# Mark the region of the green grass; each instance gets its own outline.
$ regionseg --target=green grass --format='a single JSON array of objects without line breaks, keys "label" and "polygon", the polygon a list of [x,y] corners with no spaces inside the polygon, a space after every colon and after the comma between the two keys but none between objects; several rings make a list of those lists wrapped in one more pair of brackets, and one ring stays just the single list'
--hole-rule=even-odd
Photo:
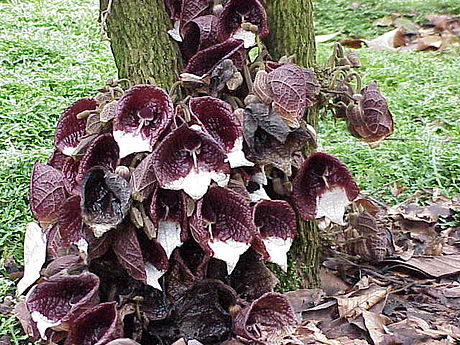
[{"label": "green grass", "polygon": [[[62,110],[79,97],[89,95],[108,78],[116,75],[108,43],[100,40],[97,18],[97,0],[22,0],[0,0],[0,161],[0,245],[2,258],[12,254],[21,262],[23,235],[26,223],[32,219],[27,206],[29,173],[34,160],[45,161],[51,150],[55,123]],[[460,91],[460,56],[455,53],[390,53],[359,49],[358,53],[365,67],[361,71],[365,81],[377,80],[390,105],[396,121],[396,131],[392,138],[373,150],[349,135],[343,123],[327,117],[320,123],[320,142],[323,149],[338,156],[348,164],[363,190],[387,201],[402,200],[421,187],[439,187],[450,195],[459,193],[460,157]],[[316,2],[316,27],[319,35],[340,31],[342,37],[373,37],[386,29],[371,26],[373,20],[391,12],[416,13],[415,20],[420,21],[427,13],[460,13],[459,0],[439,1],[399,1],[393,0],[363,1],[357,10],[346,9],[351,1],[320,0]],[[12,344],[23,344],[24,340],[13,317],[0,316],[0,335],[9,334]],[[397,180],[409,189],[397,199],[393,200],[387,184]],[[0,277],[0,296],[14,293],[14,284],[2,273]],[[320,44],[319,49],[320,59],[324,59],[331,49],[331,44]]]},{"label": "green grass", "polygon": [[[107,78],[115,76],[116,72],[108,43],[101,41],[99,34],[97,1],[81,0],[77,1],[61,0],[59,1],[0,1],[0,102],[0,245],[2,259],[11,254],[22,262],[22,246],[25,224],[32,220],[27,203],[29,174],[34,160],[45,161],[51,152],[54,128],[60,113],[72,102],[80,97],[94,94],[94,90],[103,84]],[[13,317],[0,317],[0,336],[8,333],[13,344],[19,344],[22,338]],[[5,278],[3,271],[0,280],[0,296],[13,293],[14,285]]]},{"label": "green grass", "polygon": [[[405,200],[416,191],[424,187],[438,188],[446,194],[451,196],[460,192],[460,91],[460,55],[458,51],[442,53],[432,52],[415,52],[401,53],[378,51],[363,48],[355,51],[360,57],[363,67],[359,70],[365,84],[376,79],[382,92],[387,99],[395,120],[395,134],[373,150],[347,133],[345,121],[335,120],[330,115],[323,115],[319,131],[322,148],[340,158],[348,165],[364,192],[391,203]],[[372,20],[393,12],[417,13],[416,19],[421,18],[430,13],[460,13],[460,2],[454,1],[363,1],[358,9],[352,10],[348,8],[350,1],[327,1],[316,1],[316,27],[318,33],[325,34],[337,31],[342,31],[341,37],[372,37],[389,28],[379,28],[372,26]],[[318,44],[319,61],[323,62],[332,50],[332,43]],[[390,192],[390,185],[394,182],[408,189],[395,199]]]}]

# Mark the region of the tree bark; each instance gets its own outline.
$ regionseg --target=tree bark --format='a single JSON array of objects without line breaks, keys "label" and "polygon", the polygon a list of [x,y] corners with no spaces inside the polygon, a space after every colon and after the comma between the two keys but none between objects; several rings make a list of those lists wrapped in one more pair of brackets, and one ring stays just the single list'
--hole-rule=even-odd
[{"label": "tree bark", "polygon": [[105,25],[120,79],[125,78],[134,84],[153,83],[168,90],[175,81],[182,67],[182,59],[177,46],[167,34],[172,25],[164,5],[164,0],[100,0],[100,7],[103,21],[104,19],[104,11],[109,11],[106,15]]},{"label": "tree bark", "polygon": [[[265,42],[272,57],[278,59],[283,55],[289,56],[295,54],[297,64],[307,67],[313,67],[316,61],[316,53],[313,20],[313,6],[311,0],[266,0],[266,7],[269,20],[270,33]],[[302,287],[306,288],[319,286],[320,248],[319,230],[315,221],[305,222],[299,219],[297,223],[297,237],[291,250],[291,256],[295,264],[297,274],[300,278]],[[316,128],[318,120],[318,112],[316,108],[311,108],[306,115],[307,122]],[[307,155],[312,151],[313,147],[305,147],[303,152]]]}]

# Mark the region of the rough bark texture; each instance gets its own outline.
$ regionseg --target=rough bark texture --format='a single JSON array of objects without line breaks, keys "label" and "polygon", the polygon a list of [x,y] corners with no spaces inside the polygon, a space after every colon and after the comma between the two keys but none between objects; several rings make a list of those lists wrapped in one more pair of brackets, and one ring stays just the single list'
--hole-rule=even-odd
[{"label": "rough bark texture", "polygon": [[[284,55],[288,56],[296,54],[296,63],[308,67],[315,65],[315,41],[313,23],[313,6],[311,0],[265,0],[269,22],[270,33],[266,41],[267,46],[273,58],[277,59]],[[315,222],[306,222],[299,220],[297,228],[298,235],[291,250],[291,255],[296,265],[296,269],[297,273],[301,279],[303,287],[315,287],[319,285],[320,247],[319,230]],[[316,128],[318,117],[317,109],[311,109],[307,115],[307,121]],[[308,154],[312,148],[306,147],[305,154]]]},{"label": "rough bark texture", "polygon": [[[166,11],[163,0],[113,0],[109,9],[106,22],[107,34],[110,40],[112,50],[118,71],[119,77],[128,79],[135,84],[153,83],[168,90],[176,80],[178,74],[181,69],[181,58],[177,46],[170,38],[167,32],[171,27],[171,23]],[[100,0],[101,13],[107,9],[110,0]]]}]

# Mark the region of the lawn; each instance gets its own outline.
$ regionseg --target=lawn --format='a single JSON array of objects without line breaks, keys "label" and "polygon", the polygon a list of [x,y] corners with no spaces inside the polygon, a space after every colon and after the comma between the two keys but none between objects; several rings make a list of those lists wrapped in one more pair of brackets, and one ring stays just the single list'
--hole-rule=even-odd
[{"label": "lawn", "polygon": [[[63,109],[79,97],[90,95],[110,77],[114,77],[116,73],[108,42],[101,41],[97,19],[97,0],[14,1],[0,0],[0,137],[0,236],[1,260],[12,254],[21,262],[24,225],[32,219],[27,206],[29,173],[34,160],[45,161],[51,150],[55,123]],[[393,203],[403,200],[422,187],[439,188],[449,196],[460,192],[460,57],[459,52],[440,53],[432,52],[401,53],[383,52],[361,49],[356,51],[364,66],[361,71],[366,82],[377,80],[383,93],[387,97],[396,122],[396,130],[392,138],[375,149],[371,149],[348,134],[344,124],[325,114],[319,128],[321,148],[339,157],[348,164],[363,190],[381,200]],[[427,13],[460,13],[459,0],[441,1],[374,1],[362,1],[357,10],[349,9],[350,1],[321,0],[316,2],[316,27],[318,35],[341,31],[340,37],[372,37],[381,33],[386,29],[371,26],[373,20],[391,12],[412,13],[415,21],[421,21]],[[13,318],[0,315],[0,336],[7,334],[13,344],[25,343]],[[14,285],[3,272],[0,276],[0,296],[13,293]],[[318,48],[319,61],[323,61],[331,49],[331,43],[321,43]],[[408,189],[396,198],[390,193],[390,186],[395,183]]]}]

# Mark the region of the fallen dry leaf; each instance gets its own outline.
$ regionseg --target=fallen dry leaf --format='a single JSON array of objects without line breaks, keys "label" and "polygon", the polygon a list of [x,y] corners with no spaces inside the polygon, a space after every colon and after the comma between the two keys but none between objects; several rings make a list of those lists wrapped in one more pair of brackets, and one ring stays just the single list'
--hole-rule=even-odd
[{"label": "fallen dry leaf", "polygon": [[322,35],[315,36],[315,42],[317,43],[321,43],[329,41],[336,37],[336,36],[340,34],[340,32],[334,32],[334,33]]},{"label": "fallen dry leaf", "polygon": [[374,344],[374,345],[378,345],[383,343],[385,337],[388,333],[388,329],[384,326],[390,322],[389,318],[381,314],[368,311],[364,310],[362,314],[364,321],[364,323]]},{"label": "fallen dry leaf", "polygon": [[386,259],[385,262],[393,263],[398,265],[394,267],[400,266],[412,269],[430,276],[438,278],[439,277],[460,273],[460,255],[443,255],[439,256],[413,257],[406,261],[390,259]]},{"label": "fallen dry leaf", "polygon": [[374,284],[365,290],[360,290],[346,295],[340,296],[333,296],[337,300],[338,306],[339,314],[342,318],[352,319],[360,315],[364,310],[368,310],[385,298],[391,291],[391,287],[381,287]]}]

